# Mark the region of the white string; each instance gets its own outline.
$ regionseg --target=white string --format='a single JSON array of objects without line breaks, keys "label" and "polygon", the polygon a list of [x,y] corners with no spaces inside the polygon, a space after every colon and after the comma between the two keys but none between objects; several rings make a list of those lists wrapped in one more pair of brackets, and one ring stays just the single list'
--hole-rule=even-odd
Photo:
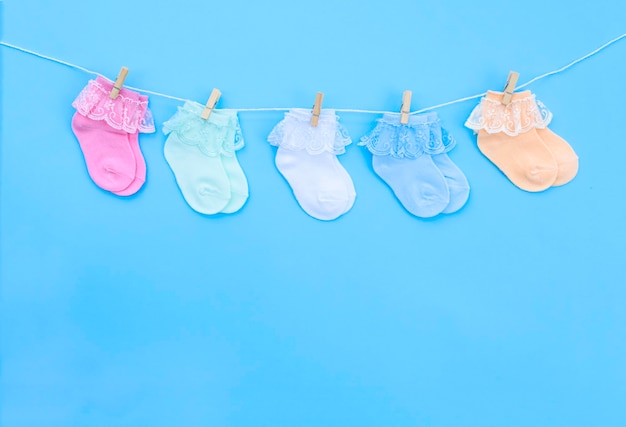
[{"label": "white string", "polygon": [[[99,73],[78,65],[36,52],[28,49],[5,42],[0,41],[0,45],[8,47],[28,54],[73,68],[85,72],[85,73],[101,77],[111,82],[113,82],[105,76]],[[165,94],[137,88],[126,85],[123,87],[140,92],[175,100],[185,102],[186,99]]]},{"label": "white string", "polygon": [[537,81],[549,76],[560,73],[575,65],[580,62],[585,60],[601,51],[616,42],[626,37],[626,33],[613,39],[589,53],[556,70],[551,71],[536,77],[525,83],[516,88],[521,89]]},{"label": "white string", "polygon": [[[585,55],[560,68],[535,77],[527,82],[517,86],[516,89],[522,89],[537,81],[553,75],[561,73],[579,63],[591,57],[615,43],[626,37],[626,32]],[[80,66],[18,46],[6,42],[0,41],[0,45],[76,69],[92,75],[99,76],[110,81],[110,79],[99,73]],[[411,114],[418,114],[471,100],[480,98],[486,95],[486,92],[462,98],[424,108],[410,113]],[[187,99],[130,86],[125,86],[126,88],[140,92],[183,102],[187,101]],[[287,111],[291,108],[269,107],[264,108],[253,108],[223,109],[232,111],[243,112],[278,111]],[[334,109],[338,112],[373,114],[381,114],[390,113],[387,111],[352,109]]]}]

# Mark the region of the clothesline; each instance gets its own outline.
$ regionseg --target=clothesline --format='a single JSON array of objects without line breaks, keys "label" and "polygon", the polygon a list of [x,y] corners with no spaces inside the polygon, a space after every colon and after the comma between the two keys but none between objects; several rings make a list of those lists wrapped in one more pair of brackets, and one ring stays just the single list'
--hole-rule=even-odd
[{"label": "clothesline", "polygon": [[[547,77],[561,73],[579,63],[591,57],[615,43],[626,37],[626,32],[579,58],[574,60],[560,68],[545,73],[535,77],[528,81],[516,87],[516,89],[523,89],[531,84]],[[110,81],[107,77],[100,73],[72,63],[53,57],[36,52],[4,41],[0,41],[0,45],[60,64],[76,69],[95,76],[99,76]],[[486,95],[486,92],[457,99],[421,109],[410,113],[411,114],[418,114],[471,100],[480,98]],[[126,88],[147,94],[178,101],[184,102],[188,101],[188,99],[135,87],[125,85]],[[292,108],[274,107],[263,107],[261,108],[250,108],[222,109],[231,111],[244,112],[281,111],[287,111]],[[379,114],[390,113],[390,111],[354,109],[337,109],[336,107],[335,112],[350,113]]]}]

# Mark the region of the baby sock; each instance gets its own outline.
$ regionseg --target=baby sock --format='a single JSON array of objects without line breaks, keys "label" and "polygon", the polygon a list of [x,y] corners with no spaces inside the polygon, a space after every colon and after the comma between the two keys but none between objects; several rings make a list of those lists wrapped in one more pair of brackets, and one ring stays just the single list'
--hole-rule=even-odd
[{"label": "baby sock", "polygon": [[[453,148],[455,141],[446,134],[445,139],[436,113],[410,116],[408,125],[400,124],[400,113],[386,113],[378,122],[373,131],[361,139],[360,145],[366,146],[373,155],[373,169],[389,186],[407,211],[416,216],[424,218],[433,217],[444,211],[450,203],[450,192],[446,178],[431,156],[447,152]],[[440,162],[451,176],[451,180],[455,179],[461,182],[458,172],[451,167],[452,162],[442,159]],[[462,206],[467,198],[463,200],[455,200],[454,208]],[[453,194],[457,197],[457,191]]]},{"label": "baby sock", "polygon": [[444,177],[429,155],[423,155],[414,159],[398,158],[391,156],[384,156],[374,155],[372,161],[374,170],[389,186],[407,211],[416,216],[424,218],[429,218],[437,215],[443,211],[449,202],[449,191]]},{"label": "baby sock", "polygon": [[578,157],[571,146],[561,137],[546,127],[542,129],[537,128],[537,133],[552,154],[557,164],[558,168],[557,176],[552,186],[561,186],[571,181],[576,175],[578,171]]},{"label": "baby sock", "polygon": [[[135,178],[127,188],[121,191],[114,191],[114,194],[121,196],[129,196],[137,193],[144,184],[146,179],[146,172],[147,172],[145,160],[142,153],[139,145],[138,132],[129,134],[129,142],[135,158],[135,165],[136,167]],[[147,105],[148,100],[147,96],[138,95],[138,99],[140,103]],[[147,121],[152,122],[152,118],[148,109],[147,111],[148,117],[144,116],[144,123]]]},{"label": "baby sock", "polygon": [[356,195],[352,179],[337,159],[337,155],[345,152],[345,146],[350,144],[351,140],[335,114],[334,110],[325,109],[321,111],[318,127],[311,126],[311,111],[304,109],[293,109],[285,114],[285,118],[274,128],[268,137],[270,144],[278,147],[275,160],[276,167],[289,184],[299,205],[308,215],[321,220],[332,220],[349,211],[354,203]]},{"label": "baby sock", "polygon": [[[125,195],[132,194],[141,187],[134,184],[138,167],[141,174],[143,158],[138,146],[138,132],[155,132],[150,111],[147,106],[147,98],[127,89],[122,89],[115,100],[110,99],[109,94],[114,84],[99,76],[95,81],[90,81],[72,104],[77,111],[72,120],[72,129],[78,140],[91,178],[99,187],[112,192],[121,192]],[[131,186],[137,190],[127,193],[124,191]],[[136,158],[135,149],[142,158],[139,163]],[[136,150],[131,141],[137,141]],[[145,178],[145,162],[143,166]]]},{"label": "baby sock", "polygon": [[432,159],[434,163],[442,173],[446,181],[450,196],[449,204],[445,207],[441,213],[448,214],[456,212],[464,206],[469,197],[470,187],[466,177],[458,166],[451,160],[447,154],[444,153],[432,155]]},{"label": "baby sock", "polygon": [[79,142],[89,174],[94,183],[106,191],[120,191],[128,187],[134,179],[136,169],[134,157],[129,142],[127,132],[110,128],[105,122],[92,120],[76,112],[72,120],[72,129]]},{"label": "baby sock", "polygon": [[550,150],[539,136],[537,128],[545,128],[551,119],[551,115],[547,110],[539,109],[534,95],[527,91],[513,94],[511,103],[505,106],[501,101],[503,96],[501,92],[489,91],[472,113],[466,122],[466,126],[478,133],[478,146],[481,152],[505,174],[513,184],[526,191],[533,192],[543,191],[554,184],[559,171],[557,162]]},{"label": "baby sock", "polygon": [[130,146],[135,160],[135,175],[134,180],[130,183],[128,187],[120,191],[111,191],[118,196],[129,196],[135,194],[142,187],[145,182],[146,174],[146,163],[139,146],[138,137],[138,133],[128,134]]},{"label": "baby sock", "polygon": [[[200,116],[204,107],[198,103],[187,101],[170,120],[164,123],[163,128],[165,134],[169,134],[164,147],[165,157],[173,172],[182,194],[189,206],[198,212],[209,215],[221,212],[232,213],[241,208],[247,199],[247,182],[235,156],[235,149],[243,147],[243,139],[239,138],[238,147],[235,147],[236,130],[238,126],[236,113],[216,110],[212,112],[208,120],[204,120]],[[232,175],[233,183],[232,189],[229,174]],[[236,198],[232,198],[233,192],[234,187]]]},{"label": "baby sock", "polygon": [[571,181],[577,173],[578,169],[578,158],[572,147],[562,138],[547,127],[553,118],[552,114],[541,101],[534,99],[536,105],[530,107],[533,108],[533,116],[538,117],[536,129],[538,135],[551,153],[556,161],[558,168],[557,176],[552,186],[558,186],[563,185]]},{"label": "baby sock", "polygon": [[[470,187],[466,177],[461,170],[449,157],[445,152],[438,154],[432,154],[433,161],[442,173],[446,181],[450,195],[450,202],[441,213],[448,214],[456,212],[464,206],[469,197]],[[455,139],[441,126],[441,139],[447,150],[451,150],[456,144]],[[437,132],[431,132],[431,139],[436,141],[439,136]]]},{"label": "baby sock", "polygon": [[223,213],[234,213],[241,209],[246,202],[249,196],[248,183],[244,172],[239,163],[235,152],[243,148],[244,142],[238,120],[235,115],[236,124],[236,128],[228,128],[233,131],[234,143],[233,152],[226,151],[221,155],[222,164],[227,175],[229,181],[231,193],[231,197],[228,203],[221,211]]}]

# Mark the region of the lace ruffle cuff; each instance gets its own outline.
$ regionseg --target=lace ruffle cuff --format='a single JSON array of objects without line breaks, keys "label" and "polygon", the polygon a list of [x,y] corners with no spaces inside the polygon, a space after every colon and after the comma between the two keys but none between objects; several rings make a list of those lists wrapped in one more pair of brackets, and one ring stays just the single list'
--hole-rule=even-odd
[{"label": "lace ruffle cuff", "polygon": [[151,133],[155,131],[153,118],[148,106],[148,97],[141,95],[136,92],[123,88],[116,99],[111,99],[109,95],[113,87],[113,83],[99,76],[96,80],[90,80],[72,104],[78,113],[93,120],[100,121],[104,120],[112,128],[130,133]]},{"label": "lace ruffle cuff", "polygon": [[537,100],[534,94],[529,91],[525,91],[513,94],[512,102],[508,105],[502,104],[502,92],[488,91],[487,95],[481,99],[480,103],[474,109],[464,125],[476,132],[483,130],[490,134],[502,132],[510,136],[515,136],[529,131],[534,128],[542,129],[547,127],[552,118],[552,114],[541,101]]},{"label": "lace ruffle cuff", "polygon": [[178,112],[163,124],[163,132],[167,135],[173,131],[183,143],[193,146],[197,146],[205,155],[213,157],[220,155],[233,156],[235,151],[241,149],[244,145],[241,129],[236,112],[227,110],[214,110],[206,121],[200,117],[205,106],[188,100],[183,106],[178,108]]},{"label": "lace ruffle cuff", "polygon": [[456,142],[441,125],[436,113],[409,116],[409,123],[406,125],[400,124],[400,113],[385,113],[382,118],[377,120],[377,124],[370,134],[362,137],[358,145],[367,147],[372,154],[380,156],[388,156],[413,159],[425,154],[433,155],[447,152],[454,148]]},{"label": "lace ruffle cuff", "polygon": [[338,122],[339,118],[332,109],[323,109],[320,115],[318,126],[314,127],[310,125],[312,114],[310,110],[304,109],[293,109],[286,113],[284,119],[276,125],[268,137],[268,142],[272,145],[296,151],[306,150],[308,154],[314,155],[329,152],[337,155],[345,152],[345,147],[352,142],[345,128]]}]

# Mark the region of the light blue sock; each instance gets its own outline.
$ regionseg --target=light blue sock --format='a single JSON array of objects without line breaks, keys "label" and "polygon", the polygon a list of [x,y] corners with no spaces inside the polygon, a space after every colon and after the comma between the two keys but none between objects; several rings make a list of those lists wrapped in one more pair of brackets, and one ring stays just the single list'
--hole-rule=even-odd
[{"label": "light blue sock", "polygon": [[[358,145],[365,145],[373,155],[373,169],[391,188],[398,199],[408,212],[416,216],[426,218],[435,216],[449,209],[460,208],[465,201],[460,201],[455,185],[462,182],[459,176],[464,177],[451,161],[447,162],[443,159],[437,162],[442,164],[443,170],[438,167],[432,156],[447,152],[454,146],[454,140],[442,129],[436,113],[420,115],[410,115],[408,125],[400,124],[400,113],[385,113],[369,135],[363,137]],[[455,200],[454,206],[450,204],[451,196],[449,184],[453,184]],[[446,178],[445,174],[450,174],[450,179]]]},{"label": "light blue sock", "polygon": [[398,199],[408,212],[416,216],[426,218],[435,216],[442,212],[449,203],[449,191],[444,177],[429,155],[423,155],[415,159],[399,158],[391,156],[383,156],[373,155],[373,169],[391,188]]},{"label": "light blue sock", "polygon": [[441,154],[433,155],[432,160],[442,173],[447,183],[450,195],[450,201],[447,207],[441,212],[445,214],[453,213],[461,209],[465,204],[469,197],[470,187],[466,177],[460,169],[452,161],[447,154],[443,153]]}]

